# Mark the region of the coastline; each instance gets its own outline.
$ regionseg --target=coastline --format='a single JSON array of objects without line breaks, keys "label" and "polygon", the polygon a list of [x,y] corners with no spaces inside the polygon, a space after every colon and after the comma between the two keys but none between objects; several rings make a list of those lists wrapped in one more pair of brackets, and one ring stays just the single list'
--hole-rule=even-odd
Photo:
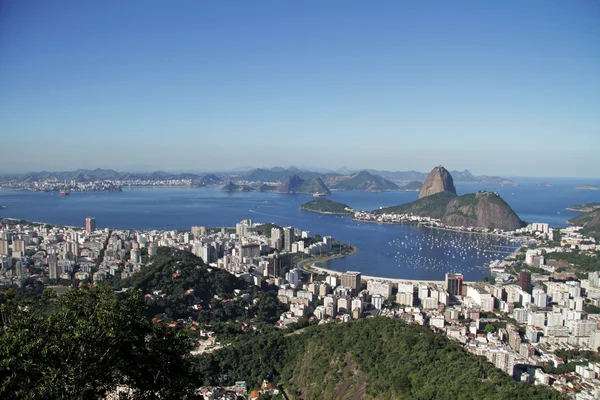
[{"label": "coastline", "polygon": [[331,215],[353,215],[353,212],[334,212],[320,211],[312,210],[300,207],[300,210],[303,211],[311,212],[320,214]]},{"label": "coastline", "polygon": [[[445,280],[435,280],[413,279],[392,278],[372,276],[370,275],[363,275],[361,272],[361,279],[368,280],[388,281],[396,284],[400,282],[410,282],[414,284],[422,283],[445,284]],[[336,276],[340,276],[344,272],[329,269],[317,266],[315,261],[307,270],[304,266],[302,267],[298,266],[299,269],[306,273],[322,273]],[[463,281],[467,284],[477,283],[479,281]]]},{"label": "coastline", "polygon": [[385,225],[418,225],[426,228],[433,229],[443,230],[448,231],[459,233],[485,235],[494,236],[506,238],[519,239],[519,237],[506,234],[492,233],[488,232],[474,231],[467,231],[461,230],[457,228],[448,227],[432,226],[419,222],[408,221],[406,222],[387,222],[377,221],[363,220],[352,218],[353,221],[358,222],[378,224]]},{"label": "coastline", "polygon": [[348,257],[354,255],[358,252],[358,248],[354,246],[350,245],[353,249],[351,253],[347,254],[339,254],[326,256],[322,256],[311,258],[298,262],[296,266],[298,268],[304,272],[310,273],[310,268],[318,269],[317,264],[321,264],[334,259]]}]

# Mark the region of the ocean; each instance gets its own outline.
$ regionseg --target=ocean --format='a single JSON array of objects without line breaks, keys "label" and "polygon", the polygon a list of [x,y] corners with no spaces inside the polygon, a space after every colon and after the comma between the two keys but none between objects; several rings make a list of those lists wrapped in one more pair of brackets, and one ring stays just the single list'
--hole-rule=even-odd
[{"label": "ocean", "polygon": [[[150,230],[171,230],[188,229],[196,224],[211,227],[231,226],[243,219],[251,219],[256,222],[272,222],[330,236],[337,240],[356,246],[359,250],[355,255],[329,261],[323,266],[338,271],[357,270],[366,275],[409,279],[442,280],[446,272],[462,272],[467,280],[480,280],[489,273],[477,267],[488,261],[501,258],[515,249],[518,244],[501,237],[453,232],[410,225],[385,225],[357,222],[346,216],[325,215],[299,210],[301,204],[314,198],[309,195],[293,195],[270,193],[222,193],[219,187],[193,188],[170,187],[166,188],[141,188],[125,189],[119,193],[95,192],[72,193],[69,197],[62,197],[57,193],[21,192],[0,188],[0,204],[9,207],[0,211],[0,216],[57,224],[83,226],[88,215],[95,217],[99,228]],[[575,204],[600,201],[600,191],[577,190],[578,185],[599,183],[592,181],[563,180],[551,187],[538,186],[533,180],[520,182],[519,187],[481,184],[457,184],[458,194],[487,190],[498,192],[524,221],[533,222],[546,222],[555,227],[566,226],[566,220],[579,214],[564,209]],[[329,199],[347,204],[354,208],[367,210],[405,203],[417,199],[418,192],[395,192],[373,193],[353,191],[349,192],[334,192]]]}]

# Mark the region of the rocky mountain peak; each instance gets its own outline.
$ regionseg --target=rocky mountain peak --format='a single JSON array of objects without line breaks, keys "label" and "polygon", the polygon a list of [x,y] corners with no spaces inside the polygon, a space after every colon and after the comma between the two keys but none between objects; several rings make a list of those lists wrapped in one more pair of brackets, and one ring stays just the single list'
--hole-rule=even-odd
[{"label": "rocky mountain peak", "polygon": [[436,194],[442,192],[448,192],[456,194],[456,190],[453,179],[450,173],[442,166],[436,167],[430,172],[425,181],[419,195],[419,199]]}]

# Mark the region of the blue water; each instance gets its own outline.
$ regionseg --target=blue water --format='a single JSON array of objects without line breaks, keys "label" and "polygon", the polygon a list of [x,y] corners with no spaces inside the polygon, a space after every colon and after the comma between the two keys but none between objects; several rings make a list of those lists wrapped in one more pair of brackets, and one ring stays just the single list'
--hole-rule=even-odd
[{"label": "blue water", "polygon": [[[503,238],[458,233],[413,226],[358,223],[345,216],[324,215],[301,211],[299,205],[314,198],[308,195],[286,195],[271,193],[223,193],[216,187],[203,188],[145,188],[126,190],[120,193],[88,192],[62,197],[55,193],[18,192],[0,188],[0,205],[7,205],[8,209],[0,210],[0,216],[67,225],[83,226],[86,216],[95,216],[98,226],[120,229],[160,230],[187,229],[194,225],[215,226],[232,226],[240,220],[250,218],[258,222],[272,222],[330,236],[360,248],[355,256],[329,261],[326,267],[337,270],[357,270],[369,275],[411,279],[443,279],[445,272],[452,271],[462,272],[467,280],[479,280],[487,273],[475,267],[489,260],[499,258],[511,251],[516,245]],[[579,184],[598,184],[590,180],[583,182],[564,182],[551,187],[539,187],[532,184],[522,184],[517,187],[507,186],[471,184],[457,185],[459,195],[483,189],[498,192],[524,220],[531,222],[546,222],[553,226],[564,226],[566,220],[579,214],[564,209],[571,205],[600,200],[600,191],[584,191],[575,189]],[[328,197],[359,209],[375,209],[381,206],[396,205],[415,200],[418,192],[393,192],[377,193],[355,192],[337,192]]]}]

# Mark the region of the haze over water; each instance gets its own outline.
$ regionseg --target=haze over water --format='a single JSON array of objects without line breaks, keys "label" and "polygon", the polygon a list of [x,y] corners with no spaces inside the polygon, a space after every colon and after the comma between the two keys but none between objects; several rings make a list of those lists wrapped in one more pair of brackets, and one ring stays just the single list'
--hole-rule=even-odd
[{"label": "haze over water", "polygon": [[[395,278],[441,280],[448,271],[462,272],[467,280],[481,280],[487,271],[475,268],[487,261],[503,257],[519,245],[504,238],[451,232],[409,225],[386,225],[359,223],[346,216],[323,215],[299,210],[300,205],[314,198],[308,195],[285,195],[273,193],[222,193],[219,187],[197,188],[186,187],[125,189],[122,193],[91,192],[73,193],[67,198],[54,193],[18,192],[0,188],[0,205],[8,205],[8,209],[0,210],[0,217],[10,217],[57,224],[83,226],[86,216],[95,216],[99,228],[108,227],[117,229],[164,230],[189,229],[192,225],[215,226],[232,226],[240,220],[250,218],[257,222],[270,222],[332,236],[336,239],[356,246],[360,250],[354,256],[329,261],[325,267],[337,270],[358,270],[367,275]],[[541,188],[533,184],[525,184],[518,187],[474,184],[457,184],[457,192],[462,194],[482,189],[496,191],[511,205],[521,218],[529,222],[546,222],[553,226],[564,226],[566,220],[579,214],[564,209],[572,205],[600,200],[600,192],[574,189],[582,183],[574,181]],[[418,192],[397,192],[371,193],[354,191],[350,192],[335,192],[327,198],[366,210],[413,201],[418,197]]]}]

